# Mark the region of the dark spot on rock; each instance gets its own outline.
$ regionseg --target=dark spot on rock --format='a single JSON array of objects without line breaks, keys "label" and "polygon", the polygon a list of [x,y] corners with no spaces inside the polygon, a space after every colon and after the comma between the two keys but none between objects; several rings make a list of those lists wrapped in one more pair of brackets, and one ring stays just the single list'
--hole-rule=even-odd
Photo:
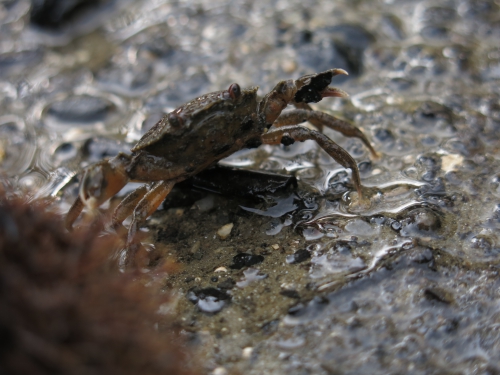
[{"label": "dark spot on rock", "polygon": [[236,282],[231,278],[227,278],[227,279],[223,281],[216,285],[220,289],[232,289],[236,284]]},{"label": "dark spot on rock", "polygon": [[286,297],[296,299],[300,299],[300,297],[299,293],[295,290],[284,290],[280,292],[280,295],[282,295]]},{"label": "dark spot on rock", "polygon": [[352,249],[352,246],[356,246],[357,242],[355,240],[351,241],[345,241],[341,240],[336,242],[333,248],[336,251],[342,254],[350,254]]},{"label": "dark spot on rock", "polygon": [[359,163],[358,166],[359,171],[361,174],[371,172],[372,170],[372,162],[370,161],[363,161]]},{"label": "dark spot on rock", "polygon": [[442,288],[435,286],[437,287],[429,287],[424,290],[424,296],[429,300],[435,300],[444,303],[449,304],[453,303],[454,299],[452,293]]},{"label": "dark spot on rock", "polygon": [[432,155],[421,155],[417,160],[417,165],[421,166],[426,170],[436,170],[440,169],[441,160],[438,156]]},{"label": "dark spot on rock", "polygon": [[310,252],[304,249],[303,249],[297,251],[293,254],[286,257],[286,259],[287,263],[292,264],[300,263],[306,261],[306,260],[311,258]]},{"label": "dark spot on rock", "polygon": [[[364,63],[364,54],[367,47],[375,41],[375,37],[361,26],[350,24],[340,24],[333,27],[329,26],[317,29],[312,37],[307,39],[303,38],[295,38],[294,47],[298,53],[297,59],[299,63],[312,71],[321,71],[335,67],[344,69],[348,71],[350,75],[357,76],[362,72]],[[337,82],[342,82],[348,77],[338,77]]]},{"label": "dark spot on rock", "polygon": [[363,323],[359,318],[355,317],[351,317],[351,318],[347,320],[347,325],[350,329],[354,329],[359,328],[363,326]]},{"label": "dark spot on rock", "polygon": [[42,52],[38,50],[28,51],[16,52],[4,53],[0,54],[0,76],[6,76],[12,73],[25,71],[33,67],[38,63],[39,63],[43,56]]},{"label": "dark spot on rock", "polygon": [[420,264],[426,263],[430,262],[434,260],[434,256],[432,250],[428,248],[426,248],[418,250],[411,254],[410,258],[412,262]]},{"label": "dark spot on rock", "polygon": [[246,131],[250,130],[253,126],[254,125],[254,121],[251,119],[248,120],[243,122],[240,129],[245,132]]},{"label": "dark spot on rock", "polygon": [[185,168],[185,172],[190,173],[194,172],[195,171],[195,167],[193,166],[186,166]]},{"label": "dark spot on rock", "polygon": [[415,225],[417,229],[426,231],[435,230],[440,228],[441,224],[439,219],[435,213],[429,210],[419,209],[410,212],[409,218],[411,223]]},{"label": "dark spot on rock", "polygon": [[451,109],[441,104],[431,101],[424,101],[420,106],[414,113],[412,117],[411,124],[417,128],[431,128],[435,127],[440,123],[451,125],[453,121],[453,113]]},{"label": "dark spot on rock", "polygon": [[68,23],[74,20],[77,15],[86,11],[90,8],[94,8],[105,3],[105,1],[99,0],[32,0],[32,3],[30,13],[30,22],[40,27],[56,30]]},{"label": "dark spot on rock", "polygon": [[224,145],[224,146],[216,148],[214,151],[214,155],[217,156],[222,154],[229,150],[231,147],[231,145]]},{"label": "dark spot on rock", "polygon": [[260,255],[256,255],[245,253],[240,253],[233,257],[233,263],[230,267],[230,268],[235,269],[240,269],[244,267],[248,267],[262,262],[264,261],[264,257]]},{"label": "dark spot on rock", "polygon": [[267,335],[274,333],[277,329],[279,325],[279,321],[280,320],[276,319],[263,324],[261,328],[263,333]]},{"label": "dark spot on rock", "polygon": [[254,138],[247,141],[246,140],[245,147],[246,148],[258,148],[261,144],[262,146],[262,142],[260,138],[260,137],[258,138]]},{"label": "dark spot on rock", "polygon": [[52,103],[47,110],[47,115],[52,117],[61,123],[72,124],[91,124],[97,122],[105,122],[110,115],[117,110],[114,104],[104,99],[87,95],[83,95],[79,96],[74,96]]},{"label": "dark spot on rock", "polygon": [[471,247],[474,248],[483,250],[487,251],[491,250],[492,246],[492,244],[490,240],[489,239],[482,236],[476,236],[471,239]]},{"label": "dark spot on rock", "polygon": [[387,129],[381,128],[379,128],[375,130],[374,135],[376,139],[382,143],[387,142],[392,142],[394,141],[394,137],[391,131]]},{"label": "dark spot on rock", "polygon": [[204,289],[194,288],[188,292],[187,297],[192,303],[197,305],[200,310],[206,313],[213,314],[218,312],[226,305],[226,301],[228,301],[232,298],[224,291],[213,287],[203,288]]},{"label": "dark spot on rock", "polygon": [[401,229],[402,225],[399,221],[393,221],[390,225],[391,229],[396,230],[394,231],[399,231]]},{"label": "dark spot on rock", "polygon": [[447,27],[433,26],[426,26],[428,27],[424,27],[421,31],[421,34],[424,38],[429,39],[440,39],[442,40],[449,37],[449,33],[450,31]]},{"label": "dark spot on rock", "polygon": [[284,135],[281,139],[281,144],[285,145],[283,146],[288,146],[294,144],[295,142],[295,140],[291,137],[287,135]]},{"label": "dark spot on rock", "polygon": [[440,328],[442,330],[447,333],[451,333],[456,331],[458,327],[460,322],[460,318],[456,317],[453,318],[448,320],[448,318],[445,322]]},{"label": "dark spot on rock", "polygon": [[296,317],[302,316],[305,310],[306,310],[306,306],[302,303],[298,303],[298,304],[293,306],[289,308],[287,312],[289,316],[290,315]]}]

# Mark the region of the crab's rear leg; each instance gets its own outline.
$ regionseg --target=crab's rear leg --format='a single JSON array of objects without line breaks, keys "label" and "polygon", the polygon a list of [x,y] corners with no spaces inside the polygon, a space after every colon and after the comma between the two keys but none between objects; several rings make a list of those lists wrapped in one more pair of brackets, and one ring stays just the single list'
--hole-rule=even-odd
[{"label": "crab's rear leg", "polygon": [[294,125],[292,126],[285,126],[270,130],[262,136],[262,142],[266,144],[276,145],[281,143],[285,145],[289,145],[294,143],[294,141],[314,140],[335,160],[345,168],[350,168],[352,172],[352,180],[360,199],[362,199],[362,193],[359,172],[356,162],[347,151],[342,148],[325,135],[317,131],[309,129],[299,125]]},{"label": "crab's rear leg", "polygon": [[127,253],[128,263],[133,262],[134,253],[134,249],[137,245],[136,234],[141,225],[149,216],[155,212],[158,207],[165,199],[172,189],[176,182],[174,179],[169,181],[163,181],[155,182],[150,189],[142,198],[134,209],[132,221],[129,229],[127,241],[127,249],[129,253],[128,255]]},{"label": "crab's rear leg", "polygon": [[360,139],[369,150],[374,158],[378,158],[378,154],[372,146],[364,134],[356,127],[345,121],[336,118],[323,112],[305,109],[295,109],[281,114],[273,124],[274,126],[279,127],[297,124],[308,121],[319,128],[322,132],[324,126],[325,126],[339,132],[347,137],[354,137]]},{"label": "crab's rear leg", "polygon": [[149,188],[147,184],[141,186],[127,195],[118,205],[115,209],[113,213],[112,222],[112,226],[116,229],[127,217],[131,215],[136,207],[148,192]]},{"label": "crab's rear leg", "polygon": [[121,153],[112,158],[98,163],[90,167],[85,172],[80,187],[78,196],[68,212],[65,219],[65,225],[68,230],[71,230],[73,224],[80,214],[84,207],[88,207],[91,209],[95,209],[117,193],[126,185],[129,179],[126,169],[130,163],[131,157],[125,154]]}]

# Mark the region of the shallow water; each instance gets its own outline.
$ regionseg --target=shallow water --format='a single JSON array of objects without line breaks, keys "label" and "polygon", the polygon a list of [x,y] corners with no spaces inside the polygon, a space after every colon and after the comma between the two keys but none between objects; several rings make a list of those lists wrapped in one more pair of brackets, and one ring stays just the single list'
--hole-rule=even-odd
[{"label": "shallow water", "polygon": [[[295,175],[299,181],[299,188],[267,195],[259,201],[181,190],[148,223],[157,260],[174,256],[185,268],[164,282],[182,295],[176,310],[208,370],[217,373],[238,369],[249,374],[495,373],[499,372],[500,312],[499,304],[500,224],[500,88],[500,2],[491,0],[408,1],[182,1],[148,0],[116,3],[77,18],[60,30],[48,32],[29,26],[29,1],[0,2],[0,169],[6,177],[2,181],[24,195],[57,197],[56,209],[65,212],[77,192],[74,176],[87,165],[129,149],[162,115],[198,95],[227,87],[234,81],[243,86],[259,85],[263,95],[279,81],[335,67],[349,70],[350,77],[336,77],[332,84],[350,93],[348,99],[325,99],[314,107],[348,120],[360,127],[381,156],[375,161],[359,140],[346,138],[328,129],[324,132],[343,147],[358,161],[366,202],[360,202],[352,187],[350,175],[311,140],[285,147],[266,146],[238,152],[220,163],[227,166]],[[228,239],[222,241],[215,233],[227,223],[235,224]]]}]

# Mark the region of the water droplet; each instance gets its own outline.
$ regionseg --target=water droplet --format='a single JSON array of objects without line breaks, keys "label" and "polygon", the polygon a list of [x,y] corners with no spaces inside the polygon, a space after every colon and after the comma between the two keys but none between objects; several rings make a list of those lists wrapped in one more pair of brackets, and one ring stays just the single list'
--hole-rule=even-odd
[{"label": "water droplet", "polygon": [[57,131],[68,131],[68,129],[76,127],[86,128],[86,130],[91,130],[96,127],[106,125],[106,130],[110,131],[110,125],[114,118],[118,113],[118,108],[116,104],[106,98],[87,95],[75,95],[51,103],[47,105],[42,115],[42,120],[45,125]]},{"label": "water droplet", "polygon": [[8,176],[21,175],[30,165],[36,149],[34,136],[27,129],[22,119],[9,115],[0,117],[0,171]]},{"label": "water droplet", "polygon": [[244,277],[239,281],[235,284],[240,288],[243,288],[247,286],[251,283],[257,281],[262,280],[268,277],[268,275],[260,272],[260,270],[252,268],[249,268],[244,271],[243,270]]}]

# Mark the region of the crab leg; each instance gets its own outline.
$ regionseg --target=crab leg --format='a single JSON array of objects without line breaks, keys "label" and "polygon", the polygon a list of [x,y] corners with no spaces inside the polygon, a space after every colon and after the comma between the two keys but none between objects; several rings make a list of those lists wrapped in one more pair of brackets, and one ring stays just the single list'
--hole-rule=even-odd
[{"label": "crab leg", "polygon": [[129,230],[127,243],[127,247],[130,247],[134,242],[135,236],[140,226],[151,214],[155,212],[159,205],[161,204],[172,189],[176,182],[173,180],[168,181],[162,181],[154,183],[151,188],[140,200],[133,213],[133,218]]},{"label": "crab leg", "polygon": [[322,112],[304,109],[295,109],[281,114],[273,124],[274,126],[279,127],[296,124],[308,121],[319,128],[321,132],[325,126],[339,132],[347,137],[354,137],[360,139],[370,151],[374,158],[378,158],[378,155],[364,134],[356,127],[344,121]]},{"label": "crab leg", "polygon": [[72,231],[72,228],[73,224],[79,216],[85,206],[81,199],[79,195],[78,195],[71,207],[66,215],[64,225],[65,223],[65,227],[68,231]]},{"label": "crab leg", "polygon": [[309,129],[299,125],[294,125],[292,126],[285,126],[270,130],[262,136],[262,142],[266,144],[276,145],[281,143],[287,145],[293,144],[296,141],[314,140],[335,160],[345,168],[350,168],[352,172],[352,180],[361,200],[362,195],[359,171],[355,160],[351,157],[347,151],[342,148],[325,135],[317,131]]},{"label": "crab leg", "polygon": [[130,162],[130,156],[121,153],[109,160],[105,160],[94,165],[87,170],[84,175],[80,186],[79,195],[71,207],[65,219],[65,225],[68,230],[71,230],[73,224],[85,206],[94,209],[98,207],[121,190],[126,185],[129,180],[126,169]]},{"label": "crab leg", "polygon": [[127,195],[118,205],[115,209],[113,213],[112,222],[112,226],[116,228],[120,224],[129,216],[133,213],[134,209],[142,199],[147,193],[149,189],[149,185],[146,184],[141,186]]}]

